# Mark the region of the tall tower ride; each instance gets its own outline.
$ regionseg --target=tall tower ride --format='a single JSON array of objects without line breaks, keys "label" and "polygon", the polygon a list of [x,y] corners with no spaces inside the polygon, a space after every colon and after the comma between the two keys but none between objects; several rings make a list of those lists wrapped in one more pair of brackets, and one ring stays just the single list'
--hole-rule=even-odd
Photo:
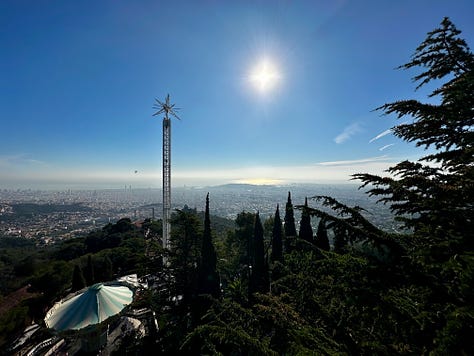
[{"label": "tall tower ride", "polygon": [[162,242],[165,249],[169,248],[169,244],[171,227],[170,223],[171,213],[171,124],[170,115],[178,119],[179,119],[176,113],[180,108],[175,108],[175,104],[170,104],[169,93],[163,103],[157,98],[153,108],[159,110],[152,116],[156,116],[164,113],[163,124],[163,181],[163,215],[162,219],[163,229],[163,233]]}]

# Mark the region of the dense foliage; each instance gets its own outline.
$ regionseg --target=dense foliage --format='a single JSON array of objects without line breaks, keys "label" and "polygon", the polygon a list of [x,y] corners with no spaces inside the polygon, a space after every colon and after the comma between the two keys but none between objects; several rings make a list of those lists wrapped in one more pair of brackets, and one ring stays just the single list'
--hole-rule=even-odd
[{"label": "dense foliage", "polygon": [[140,228],[131,223],[130,219],[126,218],[107,225],[102,229],[90,233],[84,238],[76,238],[51,246],[37,248],[32,241],[22,238],[0,237],[0,272],[2,272],[0,302],[0,348],[4,348],[4,343],[32,321],[41,322],[47,309],[55,302],[69,293],[97,282],[112,280],[115,276],[133,273],[143,274],[155,267],[145,255],[146,250],[150,253],[161,250],[156,242],[145,238],[145,230],[151,234],[161,231],[160,223],[147,221]]}]

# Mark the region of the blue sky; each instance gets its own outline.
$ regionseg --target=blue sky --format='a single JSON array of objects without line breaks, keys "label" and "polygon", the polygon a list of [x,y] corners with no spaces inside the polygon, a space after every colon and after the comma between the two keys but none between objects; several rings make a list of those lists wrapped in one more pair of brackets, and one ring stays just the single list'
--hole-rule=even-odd
[{"label": "blue sky", "polygon": [[[427,32],[438,26],[444,16],[449,16],[472,47],[474,37],[473,0],[327,1],[92,1],[1,0],[0,5],[0,117],[1,129],[0,152],[0,188],[29,187],[121,187],[125,184],[147,187],[161,187],[161,118],[152,117],[155,97],[163,100],[167,93],[180,109],[181,120],[172,122],[172,185],[209,185],[236,182],[265,183],[314,183],[347,182],[351,173],[362,172],[379,173],[390,165],[403,159],[415,159],[423,152],[393,137],[387,130],[398,122],[372,110],[384,103],[406,98],[426,99],[427,90],[414,91],[415,86],[410,79],[417,71],[394,70],[397,66],[406,63]],[[272,63],[279,76],[276,86],[263,94],[250,81],[253,69],[263,58]]]}]

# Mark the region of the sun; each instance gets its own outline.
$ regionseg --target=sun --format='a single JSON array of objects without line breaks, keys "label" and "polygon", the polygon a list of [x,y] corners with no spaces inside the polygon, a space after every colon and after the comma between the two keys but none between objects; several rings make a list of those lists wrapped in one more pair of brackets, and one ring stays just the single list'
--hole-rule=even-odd
[{"label": "sun", "polygon": [[276,87],[280,80],[281,76],[276,65],[272,61],[267,58],[264,58],[259,61],[252,69],[249,76],[249,80],[254,87],[261,93],[266,93],[272,90]]}]

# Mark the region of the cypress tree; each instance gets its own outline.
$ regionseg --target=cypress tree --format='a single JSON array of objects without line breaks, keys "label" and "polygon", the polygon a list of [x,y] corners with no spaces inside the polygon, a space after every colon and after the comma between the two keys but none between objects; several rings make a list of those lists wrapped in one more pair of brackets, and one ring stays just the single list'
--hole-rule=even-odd
[{"label": "cypress tree", "polygon": [[73,273],[72,282],[71,292],[74,292],[80,290],[86,286],[86,282],[82,271],[79,265],[75,265]]},{"label": "cypress tree", "polygon": [[253,244],[254,248],[252,270],[250,282],[250,295],[256,292],[263,292],[263,293],[268,291],[268,279],[265,262],[264,239],[264,232],[262,224],[260,218],[258,211],[255,217],[253,240]]},{"label": "cypress tree", "polygon": [[212,236],[210,223],[209,202],[209,192],[206,197],[206,203],[204,225],[201,254],[201,260],[199,272],[199,294],[209,294],[216,298],[219,296],[220,286],[219,276],[216,269],[217,259],[215,249],[212,240]]},{"label": "cypress tree", "polygon": [[113,277],[113,265],[111,260],[110,260],[109,256],[106,256],[104,262],[104,275],[106,280],[111,280]]},{"label": "cypress tree", "polygon": [[347,248],[347,236],[346,229],[339,227],[335,227],[334,230],[334,252],[342,254],[346,252]]},{"label": "cypress tree", "polygon": [[311,216],[310,218],[308,203],[307,198],[305,198],[305,204],[302,210],[300,225],[299,236],[300,239],[303,239],[311,243],[313,243],[313,231],[311,225]]},{"label": "cypress tree", "polygon": [[87,265],[84,271],[84,275],[87,285],[91,285],[94,284],[95,280],[94,271],[94,266],[93,264],[91,255],[88,255]]},{"label": "cypress tree", "polygon": [[315,245],[319,248],[323,250],[329,251],[330,249],[329,241],[328,236],[326,225],[324,219],[321,219],[318,225],[318,227],[315,240]]},{"label": "cypress tree", "polygon": [[235,221],[236,227],[233,244],[229,246],[231,250],[235,248],[236,255],[234,260],[235,268],[247,268],[252,264],[253,258],[253,233],[255,218],[255,214],[243,211],[238,214]]},{"label": "cypress tree", "polygon": [[282,233],[282,229],[279,208],[278,204],[276,209],[273,227],[272,234],[272,245],[271,258],[271,262],[280,261],[278,262],[283,262],[283,248]]},{"label": "cypress tree", "polygon": [[290,241],[297,236],[295,224],[293,204],[292,205],[291,194],[292,193],[288,192],[288,197],[285,209],[284,223],[285,241],[285,249],[287,253],[291,252],[291,245]]},{"label": "cypress tree", "polygon": [[170,295],[183,297],[178,303],[180,311],[176,312],[181,316],[186,315],[190,312],[197,293],[198,293],[200,256],[202,244],[202,233],[201,224],[195,212],[182,210],[177,209],[171,221],[173,228],[171,232],[169,260],[169,267],[173,274],[169,287]]}]

